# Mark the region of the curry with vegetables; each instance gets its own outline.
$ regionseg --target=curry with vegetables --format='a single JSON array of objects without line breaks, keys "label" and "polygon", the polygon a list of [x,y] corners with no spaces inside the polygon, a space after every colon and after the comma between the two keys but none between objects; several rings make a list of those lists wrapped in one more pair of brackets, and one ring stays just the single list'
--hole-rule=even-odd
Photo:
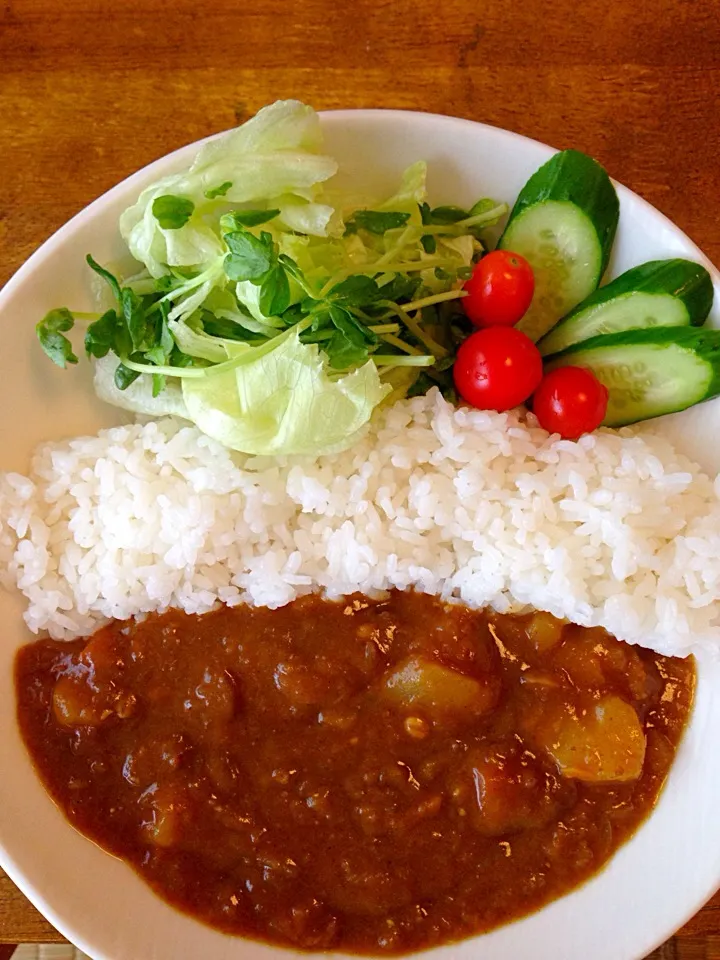
[{"label": "curry with vegetables", "polygon": [[543,613],[515,616],[472,610],[418,593],[395,591],[378,600],[356,595],[338,603],[310,595],[277,610],[241,606],[196,617],[173,611],[138,622],[113,622],[84,642],[35,641],[19,651],[16,668],[19,724],[28,749],[49,792],[75,826],[106,849],[128,861],[161,896],[184,911],[222,930],[302,949],[336,949],[368,954],[408,952],[489,930],[557,898],[596,872],[649,813],[665,780],[691,707],[694,678],[693,660],[672,659],[621,643],[603,631],[567,625]]}]

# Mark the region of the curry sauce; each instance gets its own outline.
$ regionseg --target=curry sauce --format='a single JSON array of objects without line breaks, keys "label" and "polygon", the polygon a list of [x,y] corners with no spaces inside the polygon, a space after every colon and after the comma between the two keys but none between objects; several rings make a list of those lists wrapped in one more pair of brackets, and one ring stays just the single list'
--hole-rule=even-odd
[{"label": "curry sauce", "polygon": [[308,950],[335,949],[367,954],[408,952],[486,931],[556,899],[595,873],[649,813],[665,780],[692,704],[694,664],[623,644],[602,631],[565,624],[541,613],[517,617],[473,610],[416,593],[394,591],[382,600],[355,595],[339,603],[309,595],[275,611],[242,606],[195,617],[174,611],[139,622],[114,622],[83,642],[36,641],[20,650],[15,668],[21,732],[45,786],[72,823],[101,846],[128,861],[160,896],[189,914],[224,931]]}]

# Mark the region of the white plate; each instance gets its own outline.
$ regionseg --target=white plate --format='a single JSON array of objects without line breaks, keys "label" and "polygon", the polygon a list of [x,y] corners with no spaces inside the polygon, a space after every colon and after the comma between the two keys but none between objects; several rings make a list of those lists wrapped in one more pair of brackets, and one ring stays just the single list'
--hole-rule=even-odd
[{"label": "white plate", "polygon": [[[720,663],[702,663],[694,714],[656,811],[595,879],[534,915],[479,938],[433,951],[433,960],[640,960],[700,908],[720,883],[720,750]],[[126,865],[106,854],[71,828],[37,781],[17,732],[12,676],[15,649],[29,637],[22,627],[19,598],[1,595],[0,606],[3,628],[0,661],[0,865],[58,929],[96,960],[255,960],[287,957],[288,952],[217,933],[167,907]],[[117,258],[123,253],[116,222],[120,213],[148,183],[189,162],[197,144],[166,157],[123,182],[82,212],[43,245],[0,293],[3,352],[0,364],[0,469],[26,470],[31,447],[42,440],[92,431],[120,420],[117,411],[101,406],[92,398],[87,367],[65,372],[52,367],[35,344],[33,324],[55,305],[91,310],[84,255],[90,251],[101,262]],[[371,190],[391,192],[400,171],[417,158],[429,161],[431,200],[468,205],[482,194],[512,202],[527,177],[553,153],[550,148],[508,132],[462,120],[396,111],[342,111],[323,115],[328,151],[340,161],[344,178]],[[709,263],[681,231],[641,199],[620,186],[621,220],[610,273],[615,274],[648,259],[679,255]],[[720,401],[662,421],[664,427],[686,451],[714,469]],[[714,271],[717,301],[712,323],[720,325],[720,276]]]}]

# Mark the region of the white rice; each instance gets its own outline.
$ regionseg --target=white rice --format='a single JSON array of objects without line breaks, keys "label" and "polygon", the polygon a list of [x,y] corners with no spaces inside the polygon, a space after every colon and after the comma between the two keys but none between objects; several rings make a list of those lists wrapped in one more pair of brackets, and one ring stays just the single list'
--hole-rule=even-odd
[{"label": "white rice", "polygon": [[434,391],[386,410],[362,440],[349,451],[315,460],[243,458],[175,418],[105,430],[96,436],[42,446],[35,455],[30,478],[0,474],[0,580],[18,587],[29,601],[25,618],[30,629],[64,639],[89,633],[108,618],[125,618],[174,606],[198,614],[221,602],[278,606],[317,588],[331,594],[410,587],[503,611],[532,606],[585,625],[601,625],[619,637],[671,654],[720,650],[720,487],[657,436],[602,430],[571,443],[550,437],[531,418],[452,407]]}]

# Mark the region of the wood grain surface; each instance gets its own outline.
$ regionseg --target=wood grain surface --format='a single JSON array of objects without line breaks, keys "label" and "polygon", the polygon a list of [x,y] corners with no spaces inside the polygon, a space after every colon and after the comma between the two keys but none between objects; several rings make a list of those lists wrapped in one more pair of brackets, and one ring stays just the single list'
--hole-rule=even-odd
[{"label": "wood grain surface", "polygon": [[[720,263],[720,0],[586,0],[581,5],[572,0],[296,0],[292,5],[276,0],[71,0],[0,0],[0,286],[38,245],[69,218],[129,173],[180,145],[231,126],[276,98],[298,97],[321,109],[345,107],[395,107],[451,114],[501,126],[560,147],[573,146],[592,154],[618,179],[650,201],[686,231],[716,263]],[[716,897],[679,934],[652,955],[655,960],[720,960],[720,898]],[[5,877],[0,874],[0,943],[57,940],[58,936]]]}]

